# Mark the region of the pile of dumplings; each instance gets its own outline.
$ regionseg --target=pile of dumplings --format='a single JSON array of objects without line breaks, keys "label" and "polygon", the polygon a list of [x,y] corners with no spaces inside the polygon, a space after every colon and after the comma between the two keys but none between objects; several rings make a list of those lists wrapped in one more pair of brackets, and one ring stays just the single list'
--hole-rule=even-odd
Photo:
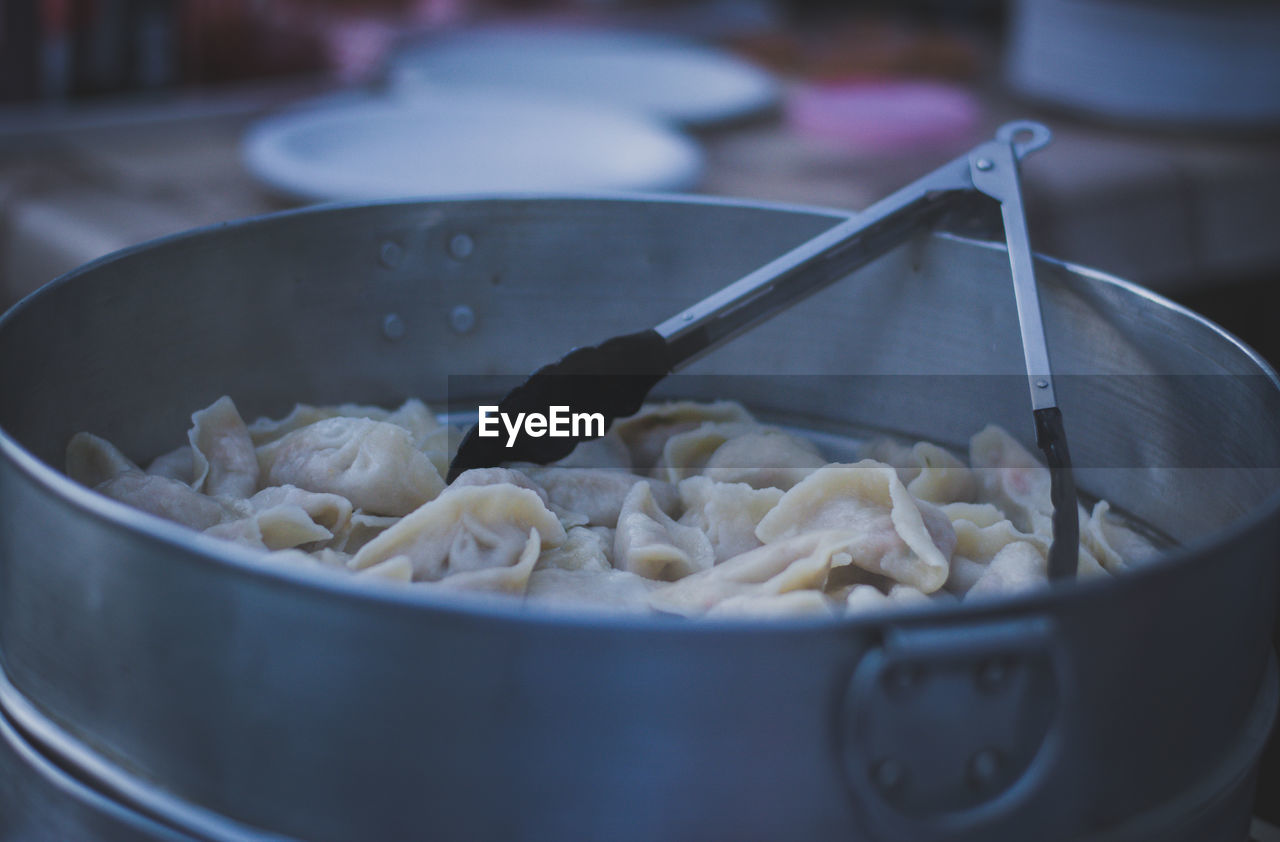
[{"label": "pile of dumplings", "polygon": [[[496,592],[548,605],[695,616],[842,615],[944,599],[975,599],[1044,586],[1052,516],[1048,471],[1006,431],[992,425],[972,436],[968,466],[950,451],[926,441],[910,445],[886,439],[865,443],[857,463],[831,463],[810,440],[759,422],[738,403],[677,401],[650,405],[554,465],[517,464],[466,471],[450,485],[443,480],[460,434],[415,399],[392,411],[370,406],[296,407],[287,417],[245,423],[232,400],[226,396],[193,415],[187,443],[141,468],[108,442],[87,432],[74,435],[67,449],[67,474],[106,496],[213,536],[262,550],[264,562],[301,564],[439,589]],[[1156,555],[1156,547],[1100,503],[1080,513],[1079,577],[1109,576]]]}]

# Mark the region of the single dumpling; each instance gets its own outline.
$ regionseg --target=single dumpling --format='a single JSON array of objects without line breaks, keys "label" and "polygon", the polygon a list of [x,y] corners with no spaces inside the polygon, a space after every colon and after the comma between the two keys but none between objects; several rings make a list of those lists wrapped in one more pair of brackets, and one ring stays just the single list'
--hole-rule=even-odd
[{"label": "single dumpling", "polygon": [[297,404],[288,415],[280,419],[259,418],[247,426],[255,447],[261,447],[276,441],[293,432],[321,421],[338,417],[367,419],[389,423],[408,431],[415,447],[425,454],[443,478],[447,474],[448,466],[461,440],[461,432],[450,425],[441,423],[422,401],[410,398],[394,411],[377,406],[348,403],[335,406],[318,407],[306,404]]},{"label": "single dumpling", "polygon": [[248,498],[258,489],[259,465],[248,430],[233,401],[224,395],[207,408],[193,413],[188,438],[193,454],[193,488],[213,496]]},{"label": "single dumpling", "polygon": [[613,613],[649,613],[649,595],[664,583],[621,570],[572,569],[561,567],[538,567],[530,574],[525,599],[540,606],[569,609],[603,610]]},{"label": "single dumpling", "polygon": [[940,508],[950,519],[956,534],[956,544],[953,554],[953,564],[960,559],[967,559],[985,565],[1008,543],[1035,538],[1034,533],[1025,533],[1017,529],[998,507],[989,503],[970,503],[958,502],[944,505]]},{"label": "single dumpling", "polygon": [[706,461],[703,473],[719,482],[730,483],[744,483],[756,489],[774,488],[786,491],[825,464],[826,460],[811,442],[775,428],[758,427],[731,438],[715,450]]},{"label": "single dumpling", "polygon": [[849,549],[855,565],[931,593],[943,586],[949,572],[949,562],[956,538],[949,519],[939,509],[910,495],[892,467],[869,459],[852,465],[834,464],[821,468],[787,491],[777,506],[762,519],[755,533],[763,543],[769,544],[814,530],[841,530],[850,536]]},{"label": "single dumpling", "polygon": [[257,458],[265,484],[272,485],[290,484],[312,491],[338,494],[348,499],[354,506],[372,514],[397,516],[407,514],[438,495],[445,487],[437,467],[415,446],[411,434],[400,426],[370,419],[340,416],[322,420],[296,430],[258,449]]},{"label": "single dumpling", "polygon": [[656,580],[672,581],[711,567],[715,561],[715,553],[707,536],[699,529],[677,523],[659,507],[648,482],[642,481],[634,485],[623,502],[615,536],[614,561],[617,568]]},{"label": "single dumpling", "polygon": [[209,534],[249,546],[261,547],[274,551],[330,541],[338,532],[348,530],[353,508],[346,499],[334,494],[311,492],[291,486],[265,488],[247,500],[229,501],[243,516],[204,530]]},{"label": "single dumpling", "polygon": [[247,425],[254,447],[260,447],[282,438],[290,433],[326,419],[342,417],[365,418],[384,422],[392,412],[380,407],[350,403],[319,407],[299,402],[284,418],[276,419],[261,417]]},{"label": "single dumpling", "polygon": [[1125,526],[1111,514],[1110,504],[1105,500],[1097,502],[1089,516],[1081,518],[1080,540],[1083,547],[1087,548],[1098,561],[1108,572],[1117,573],[1131,566],[1148,561],[1156,555],[1158,550],[1155,544],[1135,531]]},{"label": "single dumpling", "polygon": [[949,577],[944,587],[949,593],[964,595],[985,573],[987,564],[1007,545],[1016,541],[1026,541],[1034,536],[1016,529],[999,508],[989,503],[951,503],[942,507],[943,512],[950,518],[956,534],[956,544],[953,552]]},{"label": "single dumpling", "polygon": [[347,524],[333,529],[334,534],[329,546],[334,550],[354,555],[364,546],[399,521],[399,517],[373,515],[354,509]]},{"label": "single dumpling", "polygon": [[1017,540],[1026,540],[1032,537],[1032,533],[1025,533],[1017,529],[999,508],[989,503],[971,503],[957,502],[941,506],[941,511],[949,517],[956,532],[956,542],[954,553],[985,563],[1007,544]]},{"label": "single dumpling", "polygon": [[776,428],[748,422],[707,423],[672,436],[666,441],[662,454],[655,467],[655,474],[674,483],[691,476],[704,475],[724,483],[744,483],[754,488],[776,488],[787,490],[826,462],[812,443]]},{"label": "single dumpling", "polygon": [[656,464],[668,439],[673,435],[696,428],[707,422],[751,422],[755,420],[742,404],[732,401],[698,402],[692,401],[671,401],[673,402],[646,404],[637,414],[617,421],[611,431],[626,445],[630,453],[632,468],[645,473]]},{"label": "single dumpling", "polygon": [[65,472],[70,478],[87,487],[94,488],[121,474],[128,472],[141,473],[140,468],[107,440],[87,432],[79,432],[71,438],[66,449]]},{"label": "single dumpling", "polygon": [[684,478],[701,474],[712,455],[730,439],[759,429],[759,425],[751,422],[727,422],[723,423],[704,423],[696,427],[671,435],[664,444],[662,452],[653,469],[654,476],[675,484]]},{"label": "single dumpling", "polygon": [[502,484],[508,484],[534,491],[545,504],[549,502],[546,492],[521,471],[506,467],[471,468],[460,473],[448,487],[452,490],[468,487],[475,487]]},{"label": "single dumpling", "polygon": [[845,531],[825,530],[804,533],[776,543],[764,545],[655,591],[650,600],[654,608],[663,612],[690,616],[704,614],[720,603],[737,597],[766,598],[801,590],[812,590],[820,597],[832,565],[848,564],[851,559],[847,551],[852,537]]},{"label": "single dumpling", "polygon": [[744,483],[717,482],[704,476],[686,478],[679,484],[678,489],[684,511],[678,523],[699,529],[707,536],[713,549],[717,563],[758,547],[761,543],[754,533],[760,521],[782,498],[783,492],[776,488],[755,489]]},{"label": "single dumpling", "polygon": [[1001,427],[989,425],[970,439],[970,462],[978,482],[978,500],[997,505],[1019,531],[1046,535],[1052,532],[1051,478],[1048,469]]},{"label": "single dumpling", "polygon": [[452,590],[479,591],[522,595],[526,593],[529,580],[542,550],[542,538],[537,528],[531,528],[523,546],[513,563],[506,565],[483,566],[473,569],[459,570],[439,580],[427,582],[433,587]]},{"label": "single dumpling", "polygon": [[303,510],[313,522],[332,532],[336,532],[345,528],[353,513],[353,507],[350,501],[343,497],[332,493],[314,492],[288,485],[268,487],[255,494],[245,502],[253,513],[261,513],[279,506],[295,506]]},{"label": "single dumpling", "polygon": [[[351,561],[351,568],[359,570],[397,556],[406,556],[412,564],[414,581],[439,581],[455,575],[493,568],[513,567],[524,562],[531,535],[538,535],[538,551],[561,544],[566,538],[565,531],[556,517],[533,491],[506,484],[450,489],[405,517],[361,548]],[[528,571],[521,571],[526,581]]]},{"label": "single dumpling", "polygon": [[1034,544],[1024,541],[1018,541],[1009,544],[999,551],[985,568],[982,574],[965,595],[966,600],[1018,593],[1044,586],[1047,582],[1047,568],[1045,556]]},{"label": "single dumpling", "polygon": [[416,399],[409,399],[397,409],[387,414],[383,421],[402,427],[410,433],[415,446],[427,456],[441,477],[447,476],[449,466],[461,440],[462,434],[457,428],[440,422],[425,403]]},{"label": "single dumpling", "polygon": [[204,530],[206,534],[246,546],[274,551],[280,551],[329,540],[333,536],[331,531],[315,523],[303,508],[296,505],[282,504],[257,514],[216,525]]},{"label": "single dumpling", "polygon": [[382,418],[373,418],[379,420],[399,426],[409,431],[417,448],[422,449],[444,426],[422,401],[410,398],[394,411],[389,412]]},{"label": "single dumpling", "polygon": [[929,442],[920,442],[908,447],[889,439],[882,439],[870,444],[864,451],[867,457],[893,466],[911,494],[919,499],[936,504],[973,501],[977,494],[977,480],[970,468],[949,451]]},{"label": "single dumpling", "polygon": [[647,481],[659,508],[666,513],[676,512],[678,505],[678,496],[673,486],[665,482],[645,480],[641,477],[626,471],[605,469],[549,467],[521,463],[520,470],[538,487],[544,492],[553,510],[566,515],[578,513],[584,520],[583,525],[616,528],[625,499],[638,483]]},{"label": "single dumpling", "polygon": [[165,477],[146,474],[137,469],[120,473],[95,487],[96,491],[118,501],[166,519],[177,522],[197,530],[204,530],[221,523],[238,519],[242,514],[226,502],[194,491],[187,484]]},{"label": "single dumpling", "polygon": [[612,570],[610,558],[613,537],[607,529],[576,526],[567,529],[565,541],[561,544],[543,551],[538,562],[537,569],[541,570],[554,568],[573,571],[600,572]]},{"label": "single dumpling", "polygon": [[184,445],[154,458],[146,467],[146,472],[153,475],[164,476],[191,485],[195,481],[194,459],[194,452],[190,445]]},{"label": "single dumpling", "polygon": [[285,485],[267,488],[254,495],[248,501],[259,521],[268,547],[287,539],[283,535],[278,539],[272,536],[272,514],[281,509],[294,508],[302,510],[315,526],[327,533],[324,537],[297,540],[291,546],[329,539],[339,533],[349,530],[354,507],[347,499],[335,494],[308,491],[297,487]]}]

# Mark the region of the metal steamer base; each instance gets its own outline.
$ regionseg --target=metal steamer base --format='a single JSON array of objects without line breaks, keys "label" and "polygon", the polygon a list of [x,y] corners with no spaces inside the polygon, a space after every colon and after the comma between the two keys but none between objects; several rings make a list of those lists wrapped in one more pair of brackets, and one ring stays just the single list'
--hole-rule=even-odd
[{"label": "metal steamer base", "polygon": [[[251,553],[126,508],[76,486],[55,470],[70,434],[90,429],[143,460],[182,436],[190,411],[230,393],[246,416],[281,415],[295,403],[392,402],[412,394],[442,406],[451,373],[524,373],[536,363],[664,316],[845,218],[827,211],[688,198],[462,200],[313,209],[208,229],[136,248],[63,277],[0,319],[0,765],[0,839],[346,839],[875,840],[881,842],[1244,840],[1257,757],[1277,709],[1276,670],[1269,637],[1276,612],[1280,445],[1279,381],[1260,358],[1210,323],[1126,282],[1044,258],[1035,267],[1080,483],[1181,542],[1165,561],[1111,581],[1070,583],[1031,595],[837,620],[700,622],[555,613],[263,564]],[[1004,249],[950,234],[924,234],[702,360],[697,372],[739,376],[735,396],[767,416],[890,430],[956,445],[993,420],[1026,437],[1025,375]],[[721,397],[726,379],[677,378],[663,386],[691,397]]]},{"label": "metal steamer base", "polygon": [[[96,756],[85,762],[93,753],[34,711],[26,700],[18,701],[6,680],[0,711],[0,839],[27,842],[194,842],[198,840],[236,840],[269,838],[260,832],[231,822],[169,796],[150,782],[140,781]],[[1247,839],[1258,758],[1275,718],[1280,689],[1274,660],[1256,704],[1242,728],[1241,741],[1227,750],[1220,765],[1184,793],[1166,803],[1130,819],[1120,828],[1076,838],[1073,842],[1240,842]],[[20,719],[50,742],[37,742],[15,724]],[[17,718],[10,715],[11,706],[21,711]],[[430,838],[427,823],[420,838]]]}]

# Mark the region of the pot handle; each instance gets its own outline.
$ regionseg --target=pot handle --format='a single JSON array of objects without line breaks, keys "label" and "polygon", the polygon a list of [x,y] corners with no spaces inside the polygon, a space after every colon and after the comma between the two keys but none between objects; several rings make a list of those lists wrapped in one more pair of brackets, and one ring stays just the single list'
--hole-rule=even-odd
[{"label": "pot handle", "polygon": [[1042,615],[943,627],[906,626],[887,629],[882,644],[868,652],[855,667],[840,708],[838,730],[845,777],[858,814],[872,838],[886,842],[924,842],[935,839],[1035,838],[1035,826],[1043,830],[1048,804],[1065,802],[1060,791],[1046,803],[1043,795],[1063,747],[1072,683],[1053,620]]}]

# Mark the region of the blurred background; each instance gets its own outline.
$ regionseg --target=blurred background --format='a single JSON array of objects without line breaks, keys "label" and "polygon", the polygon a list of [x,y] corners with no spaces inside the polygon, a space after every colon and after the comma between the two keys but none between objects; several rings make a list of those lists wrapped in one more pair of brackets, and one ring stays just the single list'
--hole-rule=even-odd
[{"label": "blurred background", "polygon": [[[1236,0],[558,0],[0,0],[0,310],[60,274],[118,248],[188,228],[323,201],[492,192],[676,191],[858,209],[983,140],[1002,122],[1024,116],[1050,124],[1056,141],[1023,166],[1032,238],[1036,250],[1120,275],[1184,302],[1237,332],[1276,363],[1280,354],[1272,303],[1280,276],[1280,3]],[[1279,824],[1277,760],[1271,760],[1258,809]]]},{"label": "blurred background", "polygon": [[1050,123],[1057,142],[1024,165],[1034,247],[1147,284],[1222,321],[1277,358],[1266,309],[1254,306],[1280,269],[1274,197],[1280,188],[1280,5],[1273,2],[1149,2],[1145,0],[861,0],[4,0],[0,5],[0,305],[8,305],[40,284],[100,254],[173,231],[316,201],[475,192],[671,190],[858,209],[967,148],[1006,119],[1025,116]]}]

